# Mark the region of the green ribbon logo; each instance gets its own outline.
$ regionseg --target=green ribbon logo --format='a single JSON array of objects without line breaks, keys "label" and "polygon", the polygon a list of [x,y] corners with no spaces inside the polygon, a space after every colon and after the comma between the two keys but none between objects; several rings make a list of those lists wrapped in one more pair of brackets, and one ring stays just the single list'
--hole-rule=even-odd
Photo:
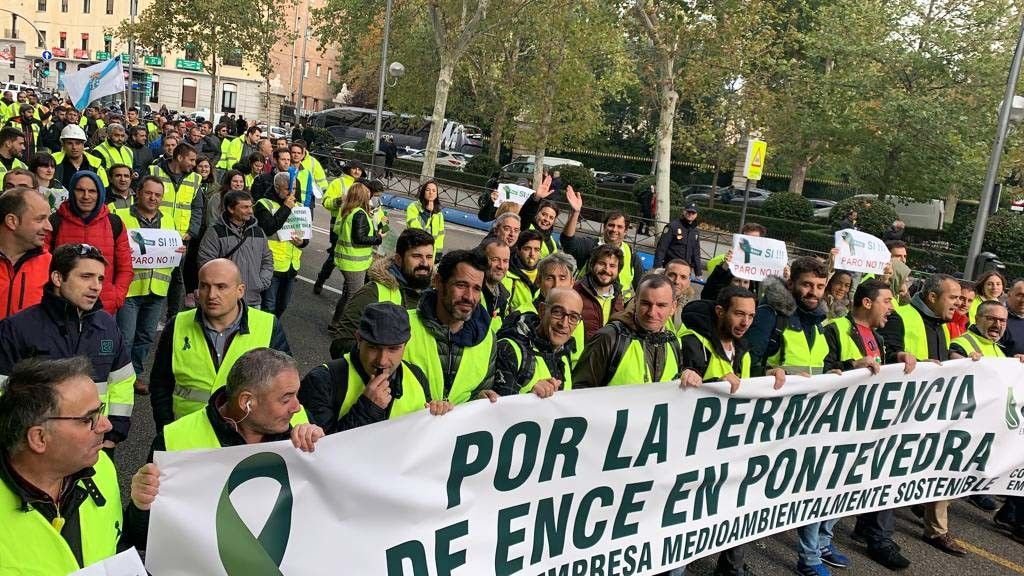
[{"label": "green ribbon logo", "polygon": [[[229,476],[220,496],[216,514],[216,527],[219,557],[228,576],[272,575],[281,576],[280,566],[289,540],[293,500],[286,463],[280,455],[273,453],[261,453],[250,456],[238,463]],[[281,488],[270,514],[259,536],[255,536],[238,514],[230,498],[232,492],[246,482],[258,478],[270,478],[280,483]]]},{"label": "green ribbon logo", "polygon": [[139,246],[140,251],[140,255],[146,255],[147,251],[146,246],[149,245],[155,246],[157,243],[153,240],[147,239],[139,232],[134,230],[129,233],[130,238]]},{"label": "green ribbon logo", "polygon": [[865,246],[864,242],[856,240],[852,234],[848,232],[842,232],[840,235],[842,240],[848,245],[851,255],[856,255],[855,248],[858,247],[863,247]]},{"label": "green ribbon logo", "polygon": [[744,255],[744,264],[750,264],[752,255],[762,256],[764,250],[753,248],[748,239],[744,238],[739,241],[739,246]]},{"label": "green ribbon logo", "polygon": [[1008,429],[1015,430],[1020,427],[1020,420],[1017,414],[1017,404],[1015,400],[1013,387],[1008,387],[1007,392],[1007,396],[1005,412],[1005,419]]}]

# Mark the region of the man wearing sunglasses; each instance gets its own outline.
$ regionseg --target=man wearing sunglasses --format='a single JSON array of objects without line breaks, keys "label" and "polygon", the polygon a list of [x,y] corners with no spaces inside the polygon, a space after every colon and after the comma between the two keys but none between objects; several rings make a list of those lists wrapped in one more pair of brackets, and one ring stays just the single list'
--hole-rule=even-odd
[{"label": "man wearing sunglasses", "polygon": [[119,538],[125,531],[117,473],[113,463],[103,451],[104,438],[112,429],[97,387],[90,376],[93,367],[86,357],[76,356],[57,360],[28,359],[14,366],[0,400],[0,556],[5,566],[26,568],[38,574],[67,574],[115,555]]},{"label": "man wearing sunglasses", "polygon": [[52,359],[86,356],[92,365],[91,375],[113,427],[106,432],[105,448],[111,448],[128,436],[134,402],[134,383],[136,378],[128,349],[113,317],[104,310],[99,298],[103,285],[107,261],[99,250],[89,244],[66,244],[56,249],[51,260],[49,275],[41,303],[0,321],[0,387],[7,378],[16,363],[24,359],[36,357]]}]

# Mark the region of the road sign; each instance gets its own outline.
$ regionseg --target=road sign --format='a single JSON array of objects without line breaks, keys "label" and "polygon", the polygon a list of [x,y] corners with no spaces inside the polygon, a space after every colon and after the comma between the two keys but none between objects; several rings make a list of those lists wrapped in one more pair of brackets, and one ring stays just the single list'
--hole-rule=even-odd
[{"label": "road sign", "polygon": [[43,60],[49,61],[53,58],[53,54],[50,50],[45,50],[42,52],[42,56]]},{"label": "road sign", "polygon": [[745,163],[743,172],[743,176],[750,180],[759,181],[761,178],[766,158],[767,145],[765,141],[754,139],[750,139],[748,144]]}]

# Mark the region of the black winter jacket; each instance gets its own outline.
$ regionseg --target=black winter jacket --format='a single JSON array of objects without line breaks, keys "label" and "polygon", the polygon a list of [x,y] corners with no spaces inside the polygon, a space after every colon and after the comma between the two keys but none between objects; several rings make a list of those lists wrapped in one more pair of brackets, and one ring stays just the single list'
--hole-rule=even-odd
[{"label": "black winter jacket", "polygon": [[696,220],[690,223],[683,218],[678,218],[671,222],[664,228],[661,236],[658,240],[654,263],[655,267],[664,267],[670,260],[679,259],[689,263],[695,276],[703,276],[703,267],[700,250],[700,237]]},{"label": "black winter jacket", "polygon": [[[711,300],[698,300],[688,303],[684,308],[682,314],[682,320],[686,327],[706,339],[711,345],[716,354],[723,359],[728,357],[717,333],[717,317],[715,313],[715,302]],[[704,345],[693,334],[688,334],[681,337],[682,359],[682,367],[692,369],[703,376],[710,363],[710,358]],[[732,362],[733,371],[737,375],[742,375],[743,356],[750,353],[750,345],[743,339],[734,341],[734,354]]]},{"label": "black winter jacket", "polygon": [[[550,342],[541,337],[538,332],[540,317],[532,312],[525,312],[508,321],[496,335],[498,339],[494,385],[494,389],[499,395],[506,396],[519,394],[520,390],[529,383],[535,373],[532,368],[534,360],[539,357],[545,364],[554,379],[565,381],[564,367],[568,365],[566,361],[575,351],[575,340],[570,338],[566,344],[555,350]],[[522,362],[518,360],[515,349],[516,344],[522,352]]]}]

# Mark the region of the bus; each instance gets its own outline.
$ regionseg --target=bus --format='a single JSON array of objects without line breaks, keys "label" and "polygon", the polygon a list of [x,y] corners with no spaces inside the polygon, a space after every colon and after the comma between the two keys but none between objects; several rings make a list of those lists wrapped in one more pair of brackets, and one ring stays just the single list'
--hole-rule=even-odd
[{"label": "bus", "polygon": [[[313,126],[325,129],[339,142],[368,138],[372,140],[376,121],[376,110],[356,107],[339,107],[329,109],[310,115],[310,120]],[[419,150],[426,147],[432,121],[428,118],[405,114],[397,114],[385,111],[383,115],[381,134],[392,136],[396,145],[400,150],[404,148]],[[441,139],[441,148],[471,155],[479,154],[483,148],[482,137],[478,128],[445,119]]]}]

